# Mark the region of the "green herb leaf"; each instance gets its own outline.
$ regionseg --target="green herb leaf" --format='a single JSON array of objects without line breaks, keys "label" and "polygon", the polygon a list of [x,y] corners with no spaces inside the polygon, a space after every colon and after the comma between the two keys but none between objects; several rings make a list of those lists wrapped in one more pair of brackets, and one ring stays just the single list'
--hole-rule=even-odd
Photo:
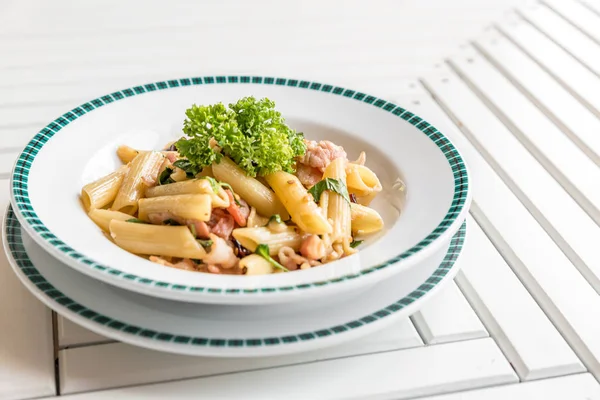
[{"label": "green herb leaf", "polygon": [[256,247],[255,253],[261,256],[267,260],[273,267],[277,268],[286,272],[290,271],[275,260],[270,256],[269,246],[266,244],[261,244]]},{"label": "green herb leaf", "polygon": [[167,219],[163,221],[164,226],[165,225],[170,225],[175,226],[180,225],[176,220],[172,219]]},{"label": "green herb leaf", "polygon": [[250,176],[262,176],[281,170],[294,173],[295,158],[304,155],[306,148],[302,134],[298,133],[287,126],[280,112],[276,111],[274,102],[266,98],[257,100],[253,97],[245,97],[227,107],[221,103],[205,106],[194,105],[186,111],[183,129],[185,136],[175,143],[179,153],[188,159],[190,163],[198,169],[220,162],[223,155],[228,156]]},{"label": "green herb leaf", "polygon": [[197,237],[197,233],[196,229],[195,224],[191,223],[193,224],[189,224],[188,227],[193,237],[195,238]]},{"label": "green herb leaf", "polygon": [[197,241],[202,247],[207,248],[211,247],[213,245],[213,241],[209,239],[208,240],[198,239],[197,240]]},{"label": "green herb leaf", "polygon": [[359,246],[359,245],[363,243],[363,240],[354,240],[350,243],[350,247],[353,248],[355,248]]},{"label": "green herb leaf", "polygon": [[315,202],[319,202],[322,193],[326,190],[331,191],[341,196],[350,204],[350,200],[347,188],[344,182],[331,178],[326,178],[316,184],[307,191],[311,193]]},{"label": "green herb leaf", "polygon": [[171,178],[171,174],[174,172],[173,168],[168,167],[160,173],[158,181],[159,185],[160,185],[168,184],[176,182]]},{"label": "green herb leaf", "polygon": [[272,221],[273,222],[280,224],[283,223],[283,222],[280,215],[279,214],[275,214],[270,217],[268,223],[269,225]]},{"label": "green herb leaf", "polygon": [[125,221],[127,222],[134,223],[147,224],[147,222],[139,219],[137,218],[132,218]]},{"label": "green herb leaf", "polygon": [[195,165],[193,163],[186,159],[181,159],[174,162],[173,165],[174,166],[183,170],[189,178],[192,178],[196,176],[202,169],[202,168]]}]

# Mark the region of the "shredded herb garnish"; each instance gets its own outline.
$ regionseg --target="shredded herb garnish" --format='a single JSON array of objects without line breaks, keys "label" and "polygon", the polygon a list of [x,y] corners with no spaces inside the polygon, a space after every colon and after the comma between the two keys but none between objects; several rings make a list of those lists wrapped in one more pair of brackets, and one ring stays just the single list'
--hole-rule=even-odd
[{"label": "shredded herb garnish", "polygon": [[125,221],[127,222],[134,223],[147,224],[147,222],[139,219],[137,218],[132,218]]}]

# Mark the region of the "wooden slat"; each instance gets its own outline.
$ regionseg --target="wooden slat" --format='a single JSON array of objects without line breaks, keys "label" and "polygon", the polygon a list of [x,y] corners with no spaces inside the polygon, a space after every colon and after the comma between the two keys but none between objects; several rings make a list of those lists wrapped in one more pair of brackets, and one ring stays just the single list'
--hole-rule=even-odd
[{"label": "wooden slat", "polygon": [[328,359],[380,352],[421,346],[422,342],[410,321],[406,319],[365,338],[335,347],[287,356],[227,359],[197,357],[176,355],[158,352],[118,343],[68,349],[60,351],[61,394],[73,393],[128,385],[132,385],[219,374],[256,369],[269,368]]},{"label": "wooden slat", "polygon": [[[523,380],[532,380],[586,371],[584,367],[523,286],[476,222],[470,219],[470,233],[476,246],[465,249],[464,256],[467,262],[457,277],[457,282],[490,331],[492,336],[498,341],[505,354]],[[503,293],[510,293],[510,296],[497,296],[500,288],[504,289]],[[548,332],[545,336],[539,334],[541,328]],[[563,361],[557,365],[556,360]],[[526,325],[532,328],[527,330]]]},{"label": "wooden slat", "polygon": [[[519,14],[557,44],[597,75],[600,75],[600,46],[586,35],[572,25],[559,15],[549,8],[539,3],[534,3],[519,9]],[[599,17],[597,23],[600,23]]]},{"label": "wooden slat", "polygon": [[600,3],[595,0],[579,0],[580,3],[588,10],[600,16]]},{"label": "wooden slat", "polygon": [[433,344],[488,337],[487,332],[458,288],[456,284],[452,283],[427,303],[416,313],[411,318],[419,332],[427,344]]},{"label": "wooden slat", "polygon": [[549,73],[575,97],[593,112],[600,117],[600,80],[597,76],[527,22],[513,16],[513,21],[500,23],[498,27],[501,31]]},{"label": "wooden slat", "polygon": [[[130,399],[152,398],[205,399],[223,398],[266,399],[317,399],[325,399],[343,396],[345,398],[388,398],[401,399],[500,384],[517,382],[516,376],[492,340],[488,338],[420,348],[388,352],[321,362],[269,369],[148,386],[125,388],[70,397],[70,400],[126,397]],[[207,372],[214,374],[225,361],[216,359],[204,364]],[[107,371],[107,366],[97,359],[95,372]],[[81,362],[90,365],[92,360],[88,357]],[[79,350],[95,350],[101,346]],[[169,374],[169,370],[162,370],[161,374]],[[255,361],[255,367],[260,366],[260,361]],[[97,352],[88,356],[100,356]],[[268,384],[275,379],[277,384]],[[73,356],[72,362],[78,362]]]},{"label": "wooden slat", "polygon": [[[498,344],[519,375],[524,380],[544,378],[571,372],[581,371],[583,366],[501,256],[483,233],[475,221],[471,220],[473,227],[469,232],[475,246],[465,247],[464,254],[468,261],[459,273],[456,280],[487,329]],[[410,107],[444,132],[461,151],[467,160],[473,181],[474,193],[474,204],[480,208],[507,216],[523,213],[523,208],[514,195],[467,139],[438,107],[425,98],[411,102]],[[461,127],[466,128],[469,119],[452,113],[465,100],[463,92],[468,89],[455,85],[456,76],[447,71],[444,75],[431,77],[425,80],[440,103],[452,98],[447,111]],[[548,353],[546,346],[556,350]]]},{"label": "wooden slat", "polygon": [[554,0],[544,0],[544,3],[558,13],[572,24],[598,43],[600,44],[600,15],[592,11],[580,2],[576,1]]},{"label": "wooden slat", "polygon": [[[55,395],[54,357],[54,351],[51,314],[50,310],[37,300],[20,282],[12,270],[4,254],[0,254],[0,281],[2,285],[0,292],[0,338],[0,359],[2,363],[0,370],[0,399],[21,399],[45,396]],[[8,203],[8,180],[0,180],[0,208],[4,214]],[[4,156],[0,154],[0,160]]]},{"label": "wooden slat", "polygon": [[[510,131],[544,167],[569,193],[578,203],[600,225],[600,186],[596,184],[600,181],[600,168],[594,163],[536,107],[487,61],[472,50],[467,54],[452,58],[451,65],[458,71],[469,86],[485,103]],[[477,130],[474,134],[484,135],[485,131]],[[518,157],[519,162],[524,157]]]},{"label": "wooden slat", "polygon": [[0,179],[5,179],[10,177],[10,173],[12,169],[18,155],[18,152],[13,150],[3,151],[0,150]]},{"label": "wooden slat", "polygon": [[[480,164],[471,170],[475,183],[474,202],[471,211],[477,221],[546,314],[575,351],[586,367],[598,377],[600,376],[600,323],[589,317],[600,312],[600,297],[519,200],[497,180],[490,181],[493,174],[479,175],[484,173]],[[474,119],[480,116],[485,117],[479,109],[487,110],[481,105],[477,108],[472,108],[477,99],[457,77],[448,72],[440,77],[427,79],[428,86],[458,126],[463,126],[462,118],[451,112],[469,100],[469,113]],[[487,118],[489,123],[486,127],[495,120]],[[498,296],[509,296],[509,293],[503,293]]]},{"label": "wooden slat", "polygon": [[536,400],[558,400],[562,399],[575,400],[596,400],[600,399],[600,386],[591,374],[580,374],[576,375],[556,378],[533,382],[509,385],[456,393],[445,395],[421,398],[421,400]]},{"label": "wooden slat", "polygon": [[97,334],[86,329],[78,325],[59,315],[57,318],[57,324],[58,344],[61,349],[74,346],[91,345],[102,343],[113,342],[113,340]]},{"label": "wooden slat", "polygon": [[580,103],[545,71],[510,41],[496,31],[492,31],[479,38],[475,43],[476,47],[518,88],[560,129],[589,157],[598,165],[600,165],[600,137],[597,133],[600,129],[600,120]]}]

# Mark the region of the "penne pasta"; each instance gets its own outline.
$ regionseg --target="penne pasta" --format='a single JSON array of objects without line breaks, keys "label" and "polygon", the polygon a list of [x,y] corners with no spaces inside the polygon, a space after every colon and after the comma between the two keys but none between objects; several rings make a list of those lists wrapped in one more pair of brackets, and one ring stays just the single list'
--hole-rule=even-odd
[{"label": "penne pasta", "polygon": [[114,219],[122,221],[125,221],[132,218],[131,215],[116,211],[101,209],[92,209],[88,214],[89,218],[94,222],[103,230],[109,234],[109,226],[110,222]]},{"label": "penne pasta", "polygon": [[212,166],[212,172],[217,180],[230,184],[234,191],[239,195],[251,206],[255,207],[260,214],[268,216],[278,214],[284,219],[290,218],[288,212],[276,195],[267,187],[254,178],[249,176],[230,159],[223,156],[221,162]]},{"label": "penne pasta", "polygon": [[[145,150],[138,150],[126,145],[122,145],[117,148],[117,155],[121,161],[125,164],[127,164],[132,161],[136,156],[140,154],[145,154],[151,151]],[[165,150],[159,152],[166,156],[171,154],[178,157],[178,153],[176,151],[172,151]]]},{"label": "penne pasta", "polygon": [[258,245],[265,244],[269,246],[270,255],[276,255],[279,250],[283,247],[290,247],[297,251],[302,243],[306,235],[301,235],[293,227],[289,226],[280,232],[274,232],[267,227],[247,228],[238,228],[233,230],[233,237],[244,247],[251,251],[255,251]]},{"label": "penne pasta", "polygon": [[[327,215],[332,227],[332,232],[330,238],[332,243],[350,243],[352,239],[351,234],[351,217],[350,204],[347,199],[332,191],[328,191],[327,208]],[[345,160],[342,158],[337,158],[330,163],[326,168],[324,172],[324,178],[331,178],[340,181],[345,187],[346,183]]]},{"label": "penne pasta", "polygon": [[239,265],[240,269],[244,275],[257,275],[270,274],[274,272],[271,264],[265,259],[261,256],[256,254],[252,254],[247,256],[240,260]]},{"label": "penne pasta", "polygon": [[125,145],[122,145],[117,148],[117,155],[121,161],[125,164],[127,164],[133,160],[140,152],[137,150],[129,146]]},{"label": "penne pasta", "polygon": [[373,209],[356,203],[351,203],[351,228],[353,233],[362,234],[367,234],[380,231],[384,225],[383,220],[377,211]]},{"label": "penne pasta", "polygon": [[177,182],[181,182],[187,180],[187,175],[185,171],[179,168],[175,168],[173,173],[172,173],[170,177],[175,181]]},{"label": "penne pasta", "polygon": [[135,254],[200,259],[206,256],[206,252],[202,246],[196,241],[189,229],[185,226],[164,226],[138,223],[126,222],[113,219],[109,225],[110,234],[117,245],[125,250]]},{"label": "penne pasta", "polygon": [[168,214],[188,220],[209,221],[211,214],[211,197],[206,194],[179,194],[181,195],[155,197],[142,199],[139,200],[138,218],[144,221],[149,221],[149,216],[153,214]]},{"label": "penne pasta", "polygon": [[227,208],[230,204],[228,195],[220,186],[215,193],[215,189],[207,179],[193,179],[180,182],[152,187],[147,189],[145,195],[149,198],[163,196],[171,196],[185,194],[205,194],[210,196],[211,202],[213,208]]},{"label": "penne pasta", "polygon": [[251,207],[249,215],[247,219],[247,224],[246,226],[250,228],[258,227],[262,227],[267,225],[270,219],[262,216],[257,213],[255,208]]},{"label": "penne pasta", "polygon": [[156,180],[160,168],[164,160],[164,156],[158,152],[149,152],[140,154],[134,158],[130,165],[130,169],[125,176],[111,208],[113,211],[120,211],[132,215],[138,210],[138,202],[144,193],[146,185],[145,180]]},{"label": "penne pasta", "polygon": [[331,233],[332,228],[328,221],[310,195],[296,176],[283,171],[279,171],[264,177],[273,189],[291,216],[293,221],[297,224],[299,228],[308,233],[318,234]]},{"label": "penne pasta", "polygon": [[84,186],[81,192],[81,199],[87,212],[95,208],[102,208],[113,202],[120,188],[128,169],[128,166],[123,166],[118,170]]},{"label": "penne pasta", "polygon": [[347,181],[348,191],[359,196],[368,196],[379,193],[382,189],[382,186],[376,174],[364,165],[349,163],[346,167]]}]

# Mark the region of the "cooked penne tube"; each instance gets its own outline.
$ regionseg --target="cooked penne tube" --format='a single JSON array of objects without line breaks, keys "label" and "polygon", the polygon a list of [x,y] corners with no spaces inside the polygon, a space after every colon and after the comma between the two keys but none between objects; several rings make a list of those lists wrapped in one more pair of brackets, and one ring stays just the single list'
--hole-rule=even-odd
[{"label": "cooked penne tube", "polygon": [[215,189],[207,179],[194,179],[181,182],[157,186],[147,189],[145,195],[149,198],[163,196],[171,196],[183,194],[205,194],[210,196],[212,205],[215,208],[227,208],[230,204],[228,194],[220,187],[216,188],[218,192],[215,192]]},{"label": "cooked penne tube", "polygon": [[347,181],[348,191],[359,196],[367,196],[373,193],[377,193],[382,190],[382,186],[376,174],[371,170],[363,165],[349,163],[346,167]]},{"label": "cooked penne tube", "polygon": [[175,168],[173,173],[172,173],[170,177],[175,181],[178,182],[184,181],[188,179],[185,171],[179,168]]},{"label": "cooked penne tube", "polygon": [[374,233],[381,230],[384,225],[382,218],[374,209],[359,204],[353,203],[351,205],[351,228],[353,233],[364,234]]},{"label": "cooked penne tube", "polygon": [[301,235],[292,227],[289,226],[280,232],[274,232],[267,227],[247,228],[238,228],[233,230],[233,237],[243,246],[249,250],[254,252],[259,244],[265,244],[269,246],[269,251],[271,255],[275,255],[284,246],[290,247],[297,251],[302,243],[306,235]]},{"label": "cooked penne tube", "polygon": [[120,211],[132,215],[138,210],[138,201],[144,193],[146,184],[143,180],[156,180],[160,168],[164,160],[164,156],[159,152],[149,152],[140,154],[134,158],[130,165],[130,169],[125,176],[111,208],[113,211]]},{"label": "cooked penne tube", "polygon": [[296,176],[283,171],[279,171],[264,177],[273,189],[291,216],[293,221],[304,231],[309,233],[318,234],[331,233],[333,229],[311,196]]},{"label": "cooked penne tube", "polygon": [[265,259],[261,256],[256,254],[251,254],[241,259],[239,263],[239,267],[244,275],[257,275],[270,274],[274,272],[271,264]]},{"label": "cooked penne tube", "polygon": [[259,215],[254,207],[251,207],[249,215],[247,219],[247,224],[246,226],[250,228],[258,227],[262,227],[268,224],[269,220],[270,219],[260,215]]},{"label": "cooked penne tube", "polygon": [[[147,153],[151,151],[145,150],[138,150],[126,145],[122,145],[117,148],[117,155],[122,162],[126,164],[132,161],[137,155]],[[178,156],[178,154],[176,151],[172,151],[165,150],[159,152],[166,156],[170,154]]]},{"label": "cooked penne tube", "polygon": [[164,226],[138,223],[126,222],[113,219],[109,225],[110,233],[116,244],[123,249],[135,254],[200,259],[206,256],[206,252],[202,246],[196,241],[189,229],[185,226]]},{"label": "cooked penne tube", "polygon": [[[331,243],[350,243],[351,239],[351,226],[350,205],[349,201],[340,195],[332,191],[328,191],[327,208],[327,212],[328,218],[332,226]],[[338,180],[344,187],[346,183],[345,160],[342,158],[337,158],[330,163],[326,168],[324,172],[324,178],[330,178]]]},{"label": "cooked penne tube", "polygon": [[128,169],[128,166],[123,166],[118,170],[95,181],[87,184],[82,189],[81,194],[81,198],[86,211],[96,208],[102,208],[113,202],[118,193]]},{"label": "cooked penne tube", "polygon": [[117,149],[117,155],[121,161],[125,164],[127,164],[133,160],[140,152],[137,150],[129,146],[125,145],[120,145]]},{"label": "cooked penne tube", "polygon": [[114,219],[122,221],[125,221],[132,218],[132,216],[118,211],[107,210],[103,209],[92,209],[87,215],[102,229],[109,234],[109,226],[110,222]]},{"label": "cooked penne tube", "polygon": [[206,194],[180,194],[180,195],[145,198],[139,200],[138,218],[144,221],[149,221],[149,215],[154,214],[170,214],[185,219],[204,221],[209,221],[211,214],[211,197]]},{"label": "cooked penne tube", "polygon": [[231,160],[224,156],[219,164],[213,164],[212,171],[216,179],[230,184],[234,191],[239,195],[251,206],[255,207],[260,214],[267,216],[278,214],[284,219],[288,219],[289,215],[285,208],[275,194],[267,187],[254,178],[249,176]]}]

